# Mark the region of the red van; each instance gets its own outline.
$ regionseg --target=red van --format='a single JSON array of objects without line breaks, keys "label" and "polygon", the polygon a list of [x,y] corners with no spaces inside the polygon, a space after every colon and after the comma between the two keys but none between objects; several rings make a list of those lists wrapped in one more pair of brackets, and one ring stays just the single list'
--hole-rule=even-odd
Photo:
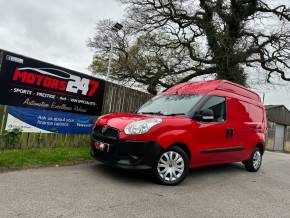
[{"label": "red van", "polygon": [[115,113],[102,116],[97,120],[93,132],[91,153],[94,158],[107,164],[125,169],[150,170],[159,183],[169,185],[175,185],[184,180],[190,168],[208,165],[236,162],[242,162],[248,171],[255,172],[260,168],[264,151],[266,127],[266,117],[265,110],[258,94],[240,85],[225,80],[214,80],[203,82],[190,82],[177,85],[156,96],[143,105],[136,113]]}]

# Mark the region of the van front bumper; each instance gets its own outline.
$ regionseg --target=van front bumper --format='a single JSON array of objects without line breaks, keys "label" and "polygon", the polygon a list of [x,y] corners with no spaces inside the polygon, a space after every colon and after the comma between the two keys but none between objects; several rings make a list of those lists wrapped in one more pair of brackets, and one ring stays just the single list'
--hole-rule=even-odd
[{"label": "van front bumper", "polygon": [[108,152],[100,150],[95,147],[95,144],[99,142],[99,141],[92,139],[91,144],[91,154],[95,159],[100,161],[108,165],[124,169],[137,170],[148,170],[152,169],[155,165],[157,161],[162,150],[161,146],[155,142],[147,141],[118,140],[118,141],[112,144],[109,144],[110,148]]}]

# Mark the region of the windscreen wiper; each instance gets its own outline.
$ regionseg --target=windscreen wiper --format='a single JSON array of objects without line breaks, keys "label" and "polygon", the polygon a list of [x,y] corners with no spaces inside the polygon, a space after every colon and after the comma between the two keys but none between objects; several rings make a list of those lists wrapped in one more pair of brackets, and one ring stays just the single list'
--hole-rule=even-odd
[{"label": "windscreen wiper", "polygon": [[184,113],[174,113],[170,114],[164,114],[164,116],[174,116],[187,115]]},{"label": "windscreen wiper", "polygon": [[160,112],[140,112],[140,114],[144,114],[155,115],[163,115],[164,117],[164,114]]}]

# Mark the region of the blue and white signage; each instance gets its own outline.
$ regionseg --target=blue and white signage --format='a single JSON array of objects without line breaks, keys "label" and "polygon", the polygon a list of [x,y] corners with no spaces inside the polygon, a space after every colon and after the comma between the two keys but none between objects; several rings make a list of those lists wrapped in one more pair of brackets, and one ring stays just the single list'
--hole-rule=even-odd
[{"label": "blue and white signage", "polygon": [[6,130],[11,130],[16,128],[20,129],[24,132],[39,133],[50,133],[73,134],[90,134],[92,130],[95,118],[95,116],[72,113],[60,112],[41,109],[37,109],[24,107],[8,107],[8,116],[6,126]]}]

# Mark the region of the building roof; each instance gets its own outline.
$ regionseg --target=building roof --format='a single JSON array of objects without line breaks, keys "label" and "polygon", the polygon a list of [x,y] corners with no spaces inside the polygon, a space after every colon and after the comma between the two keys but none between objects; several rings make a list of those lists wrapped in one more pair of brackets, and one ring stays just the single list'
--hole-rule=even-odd
[{"label": "building roof", "polygon": [[265,105],[266,110],[267,109],[271,109],[276,108],[283,107],[287,109],[284,105]]},{"label": "building roof", "polygon": [[269,121],[277,123],[284,125],[290,126],[290,111],[283,105],[266,105],[265,108],[266,108],[267,118]]}]

